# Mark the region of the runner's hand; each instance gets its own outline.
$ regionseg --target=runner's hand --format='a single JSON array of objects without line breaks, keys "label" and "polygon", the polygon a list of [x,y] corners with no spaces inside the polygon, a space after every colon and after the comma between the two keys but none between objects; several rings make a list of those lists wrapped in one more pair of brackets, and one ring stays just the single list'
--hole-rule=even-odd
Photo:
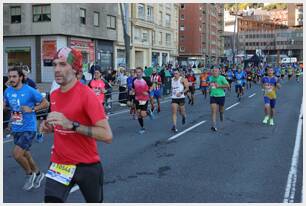
[{"label": "runner's hand", "polygon": [[176,95],[176,97],[178,97],[182,96],[182,93],[181,92],[177,92]]},{"label": "runner's hand", "polygon": [[63,129],[72,129],[73,126],[71,121],[65,117],[62,113],[56,112],[52,112],[50,113],[49,113],[46,122],[47,120],[47,123],[54,125],[59,125],[63,127]]},{"label": "runner's hand", "polygon": [[32,108],[31,108],[27,106],[21,106],[23,112],[27,113],[31,113],[32,112]]},{"label": "runner's hand", "polygon": [[43,120],[40,125],[39,130],[41,133],[50,133],[54,130],[53,129],[52,125],[49,124],[45,121],[47,120]]},{"label": "runner's hand", "polygon": [[147,92],[143,92],[143,95],[149,95],[149,93]]}]

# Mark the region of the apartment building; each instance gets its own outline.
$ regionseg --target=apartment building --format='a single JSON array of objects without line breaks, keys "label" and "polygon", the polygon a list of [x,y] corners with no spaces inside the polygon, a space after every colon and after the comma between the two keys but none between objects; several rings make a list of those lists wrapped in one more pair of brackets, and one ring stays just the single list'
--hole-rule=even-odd
[{"label": "apartment building", "polygon": [[[123,4],[124,11],[124,15],[127,19],[126,21],[127,25],[127,31],[130,37],[130,67],[134,68],[139,66],[142,67],[154,65],[160,65],[170,63],[174,64],[177,58],[178,54],[178,4],[172,4],[168,3],[166,4],[144,3],[135,3],[131,4]],[[125,58],[125,51],[123,30],[120,7],[118,10],[118,34],[115,49],[116,62],[115,67],[125,66],[126,61]]]},{"label": "apartment building", "polygon": [[90,63],[97,62],[105,69],[113,67],[114,61],[114,43],[117,38],[116,26],[117,4],[49,4],[11,3],[3,5],[3,24],[4,42],[3,63],[4,73],[6,73],[10,65],[21,64],[28,65],[31,69],[30,77],[37,82],[52,82],[54,78],[52,63],[52,59],[58,49],[62,47],[69,46],[80,49],[83,56],[83,69],[87,70]]}]

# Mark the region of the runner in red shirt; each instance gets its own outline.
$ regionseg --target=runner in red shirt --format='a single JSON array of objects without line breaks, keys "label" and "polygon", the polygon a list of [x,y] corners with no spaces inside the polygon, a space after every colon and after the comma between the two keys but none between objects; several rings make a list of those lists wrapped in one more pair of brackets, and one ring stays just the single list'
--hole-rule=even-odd
[{"label": "runner in red shirt", "polygon": [[105,89],[105,84],[103,80],[101,79],[102,73],[100,69],[101,68],[96,68],[94,72],[94,79],[89,82],[88,86],[93,89],[93,90],[101,103],[104,107],[104,102],[106,90]]},{"label": "runner in red shirt", "polygon": [[161,76],[157,73],[157,69],[155,67],[153,70],[152,76],[151,74],[150,80],[152,83],[152,90],[150,92],[150,96],[151,110],[153,113],[154,109],[154,97],[157,100],[158,108],[157,112],[159,113],[160,111],[160,106],[161,88],[161,83],[162,85]]},{"label": "runner in red shirt", "polygon": [[51,202],[65,202],[72,187],[77,183],[85,198],[86,202],[103,202],[103,171],[101,162],[97,147],[96,140],[111,143],[112,139],[112,133],[108,121],[101,103],[93,91],[87,86],[76,80],[76,73],[80,71],[82,66],[82,56],[80,51],[66,47],[59,50],[56,55],[53,61],[56,82],[61,86],[52,93],[50,98],[51,106],[51,113],[48,114],[47,120],[42,122],[40,129],[44,133],[54,131],[54,142],[51,154],[51,162],[46,177],[45,194],[44,201],[48,203]]},{"label": "runner in red shirt", "polygon": [[144,126],[144,122],[143,120],[150,112],[146,111],[148,110],[148,107],[149,95],[151,83],[149,80],[147,82],[144,78],[143,80],[143,70],[141,67],[137,67],[136,69],[136,73],[137,77],[134,79],[132,87],[135,94],[135,103],[138,117],[138,121],[141,127],[139,133],[142,134],[145,132]]},{"label": "runner in red shirt", "polygon": [[189,87],[189,92],[187,94],[189,101],[188,103],[192,105],[194,104],[194,100],[195,86],[196,80],[195,76],[191,70],[187,75],[186,77],[188,81]]}]

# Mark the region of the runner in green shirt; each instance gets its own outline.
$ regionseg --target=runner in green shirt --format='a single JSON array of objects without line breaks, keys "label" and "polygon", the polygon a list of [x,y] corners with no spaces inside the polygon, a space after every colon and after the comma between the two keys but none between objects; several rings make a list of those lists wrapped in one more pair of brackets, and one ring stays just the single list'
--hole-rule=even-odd
[{"label": "runner in green shirt", "polygon": [[219,107],[220,119],[221,123],[224,119],[223,115],[224,111],[225,95],[225,88],[229,88],[229,84],[225,77],[221,75],[220,76],[220,71],[218,67],[216,67],[212,69],[212,76],[210,76],[209,80],[210,100],[211,109],[212,125],[211,130],[213,131],[217,131],[216,124],[217,114],[217,110]]},{"label": "runner in green shirt", "polygon": [[297,83],[298,82],[299,82],[300,77],[301,73],[301,70],[298,65],[298,69],[297,67],[295,74]]},{"label": "runner in green shirt", "polygon": [[291,65],[289,65],[288,70],[288,80],[291,80],[293,73],[293,69]]}]

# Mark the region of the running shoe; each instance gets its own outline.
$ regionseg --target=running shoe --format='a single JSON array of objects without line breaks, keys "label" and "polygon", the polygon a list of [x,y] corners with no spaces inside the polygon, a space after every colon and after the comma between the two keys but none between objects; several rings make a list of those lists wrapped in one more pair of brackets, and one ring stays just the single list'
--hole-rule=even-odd
[{"label": "running shoe", "polygon": [[154,118],[154,113],[150,110],[147,112],[151,120],[155,119]]},{"label": "running shoe", "polygon": [[40,172],[40,174],[36,176],[35,180],[34,181],[34,188],[39,188],[43,179],[44,179],[45,175],[43,172]]},{"label": "running shoe", "polygon": [[263,121],[264,124],[267,124],[269,120],[269,116],[265,116],[264,120]]},{"label": "running shoe", "polygon": [[36,175],[37,174],[33,173],[30,175],[26,175],[26,179],[25,183],[23,187],[23,189],[28,191],[28,190],[32,189],[34,185],[34,181],[36,177]]},{"label": "running shoe", "polygon": [[274,120],[271,118],[269,122],[270,124],[270,126],[274,126]]},{"label": "running shoe", "polygon": [[177,132],[179,131],[177,129],[174,125],[171,130],[176,133]]},{"label": "running shoe", "polygon": [[182,124],[184,125],[186,122],[186,117],[183,116],[182,119]]},{"label": "running shoe", "polygon": [[44,137],[42,133],[37,133],[35,140],[37,143],[42,143],[44,141]]},{"label": "running shoe", "polygon": [[145,129],[143,128],[141,128],[139,132],[139,134],[144,134],[145,133]]},{"label": "running shoe", "polygon": [[216,132],[217,130],[217,128],[215,127],[211,127],[211,130]]}]

